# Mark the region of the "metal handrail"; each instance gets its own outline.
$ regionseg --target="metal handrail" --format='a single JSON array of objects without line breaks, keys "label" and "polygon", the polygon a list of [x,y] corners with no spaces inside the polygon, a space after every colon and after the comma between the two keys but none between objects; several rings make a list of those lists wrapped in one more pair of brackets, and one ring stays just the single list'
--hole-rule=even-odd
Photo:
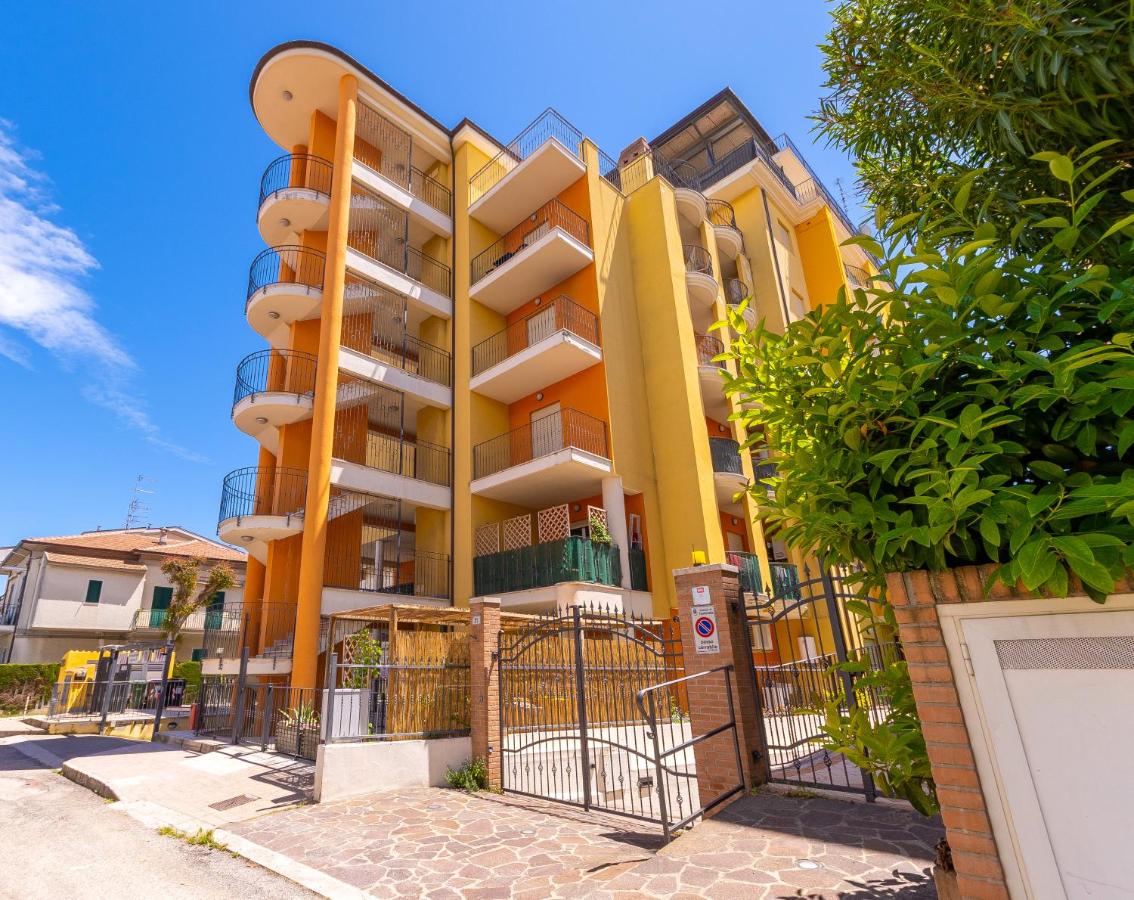
[{"label": "metal handrail", "polygon": [[573,448],[608,459],[607,424],[602,420],[574,409],[567,408],[543,417],[473,446],[473,478],[477,479],[568,448]]},{"label": "metal handrail", "polygon": [[360,564],[358,589],[398,595],[444,599],[451,598],[452,561],[447,554],[418,550],[398,554],[396,560],[384,560],[374,563],[364,561]]},{"label": "metal handrail", "polygon": [[329,198],[333,173],[333,164],[324,158],[309,154],[287,154],[274,159],[266,168],[261,179],[257,209],[261,207],[268,198],[283,190],[294,189],[306,189]]},{"label": "metal handrail", "polygon": [[729,438],[715,437],[710,437],[709,441],[713,472],[725,474],[743,474],[738,442]]},{"label": "metal handrail", "polygon": [[844,269],[847,277],[852,287],[860,287],[865,288],[870,286],[871,282],[871,275],[863,268],[848,263],[844,263]]},{"label": "metal handrail", "polygon": [[432,207],[448,216],[452,216],[452,192],[444,184],[415,167],[410,166],[410,193],[417,197]]},{"label": "metal handrail", "polygon": [[696,272],[713,276],[712,260],[708,251],[699,245],[689,244],[683,244],[683,255],[686,271],[691,272]]},{"label": "metal handrail", "polygon": [[736,229],[737,227],[734,210],[731,204],[726,201],[717,199],[707,199],[707,219],[715,226],[724,226]]},{"label": "metal handrail", "polygon": [[266,515],[287,516],[302,513],[306,500],[307,472],[301,469],[281,467],[246,467],[229,473],[224,477],[218,523],[233,518],[252,515]]},{"label": "metal handrail", "polygon": [[278,284],[292,284],[301,286],[309,292],[323,289],[325,265],[325,255],[320,251],[297,245],[282,245],[266,249],[255,257],[250,267],[246,303],[261,289]]},{"label": "metal handrail", "polygon": [[527,126],[494,157],[474,173],[469,180],[469,203],[471,204],[485,194],[547,141],[554,139],[577,158],[582,159],[581,146],[583,138],[582,132],[570,123],[552,108],[548,108]]},{"label": "metal handrail", "polygon": [[715,359],[724,352],[723,344],[716,336],[701,334],[695,334],[695,339],[699,365],[706,366],[713,366],[719,368],[725,368],[725,361]]},{"label": "metal handrail", "polygon": [[259,351],[248,355],[237,365],[233,407],[246,397],[268,392],[295,394],[296,398],[313,396],[317,359],[315,355],[293,350],[271,350]]},{"label": "metal handrail", "polygon": [[352,192],[347,238],[347,243],[350,248],[378,262],[404,274],[446,297],[452,297],[452,273],[448,266],[409,244],[409,219],[407,213],[373,193],[357,187]]},{"label": "metal handrail", "polygon": [[561,229],[580,242],[589,246],[590,239],[588,222],[558,199],[552,199],[530,214],[525,220],[505,234],[471,260],[470,266],[471,284],[475,283],[556,228]]},{"label": "metal handrail", "polygon": [[731,305],[737,305],[750,296],[750,291],[749,287],[745,282],[738,278],[730,278],[725,280],[725,290],[727,303]]},{"label": "metal handrail", "polygon": [[598,317],[565,295],[561,295],[547,304],[474,346],[472,352],[472,374],[475,376],[543,339],[560,332],[570,333],[598,347],[599,341]]}]

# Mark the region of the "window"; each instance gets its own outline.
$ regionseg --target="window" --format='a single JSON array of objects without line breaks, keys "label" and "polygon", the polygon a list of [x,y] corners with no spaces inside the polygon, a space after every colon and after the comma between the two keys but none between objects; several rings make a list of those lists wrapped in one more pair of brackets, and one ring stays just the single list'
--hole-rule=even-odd
[{"label": "window", "polygon": [[84,602],[90,604],[96,604],[99,602],[102,588],[102,581],[98,580],[89,580],[88,583]]},{"label": "window", "polygon": [[191,661],[195,661],[198,662],[204,660],[204,648],[197,648],[192,650],[191,657]]},{"label": "window", "polygon": [[775,652],[775,648],[772,629],[771,625],[763,624],[751,624],[751,633],[752,647],[754,651],[764,653]]}]

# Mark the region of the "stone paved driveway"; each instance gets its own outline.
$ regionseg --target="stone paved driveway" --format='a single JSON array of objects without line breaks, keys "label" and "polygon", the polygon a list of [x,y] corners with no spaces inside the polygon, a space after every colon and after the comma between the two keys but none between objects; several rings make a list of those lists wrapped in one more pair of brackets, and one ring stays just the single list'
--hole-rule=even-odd
[{"label": "stone paved driveway", "polygon": [[662,849],[656,828],[621,818],[586,814],[566,806],[504,795],[471,795],[439,789],[416,789],[372,795],[359,800],[308,806],[272,814],[232,827],[234,832],[379,897],[510,898],[533,900],[555,897],[588,897],[628,900],[632,897],[731,898],[832,897],[919,900],[935,896],[928,870],[940,828],[906,811],[834,800],[790,798],[768,792],[745,798]]}]

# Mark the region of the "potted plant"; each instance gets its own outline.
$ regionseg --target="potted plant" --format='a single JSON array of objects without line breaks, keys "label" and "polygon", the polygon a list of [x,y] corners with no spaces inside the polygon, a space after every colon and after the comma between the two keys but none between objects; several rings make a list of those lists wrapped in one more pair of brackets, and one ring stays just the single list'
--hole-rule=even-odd
[{"label": "potted plant", "polygon": [[313,706],[303,704],[299,706],[284,710],[276,727],[276,749],[281,753],[312,759],[316,757],[319,740],[319,717]]}]

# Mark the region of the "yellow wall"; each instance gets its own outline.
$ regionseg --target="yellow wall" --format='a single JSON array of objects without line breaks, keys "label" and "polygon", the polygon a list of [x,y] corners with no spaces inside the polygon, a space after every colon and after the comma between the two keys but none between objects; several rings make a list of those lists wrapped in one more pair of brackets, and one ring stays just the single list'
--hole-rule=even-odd
[{"label": "yellow wall", "polygon": [[828,208],[824,207],[814,216],[795,228],[803,268],[810,298],[811,308],[834,302],[840,289],[846,285],[846,275],[833,220]]}]

